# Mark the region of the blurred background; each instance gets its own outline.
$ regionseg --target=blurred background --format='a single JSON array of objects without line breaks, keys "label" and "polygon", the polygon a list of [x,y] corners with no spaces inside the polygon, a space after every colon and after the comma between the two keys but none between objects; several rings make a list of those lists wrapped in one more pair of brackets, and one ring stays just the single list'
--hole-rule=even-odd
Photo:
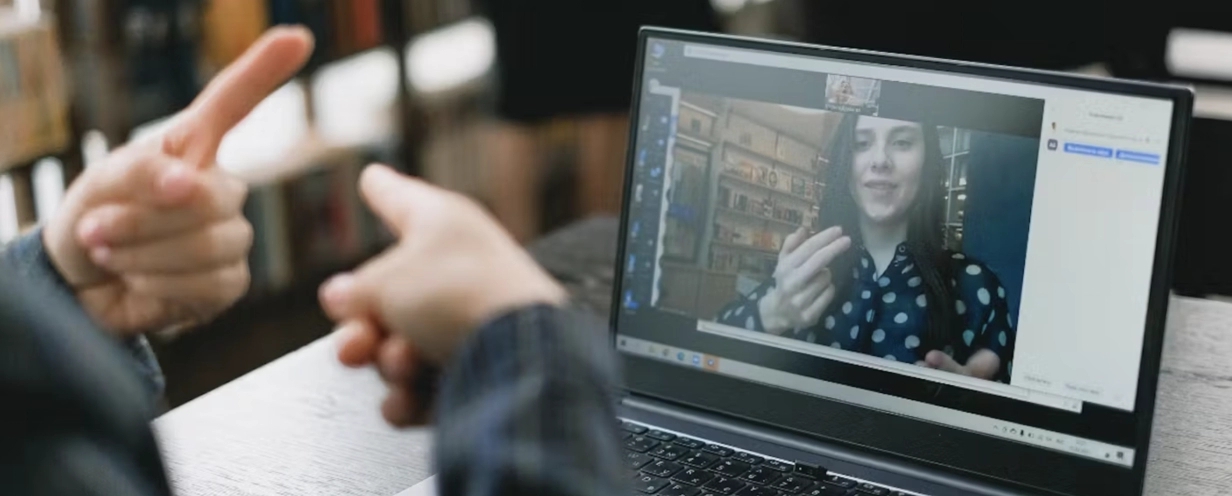
[{"label": "blurred background", "polygon": [[[267,100],[224,141],[218,164],[252,184],[246,214],[258,233],[251,257],[254,286],[242,302],[208,327],[151,337],[168,377],[168,406],[175,407],[330,332],[330,326],[316,305],[316,287],[330,274],[356,265],[389,244],[390,238],[359,202],[354,185],[361,166],[377,160],[482,201],[523,243],[582,218],[619,214],[636,31],[643,24],[787,39],[869,49],[1197,85],[1199,100],[1182,226],[1177,291],[1190,294],[1232,294],[1232,267],[1214,240],[1232,203],[1223,190],[1232,184],[1231,151],[1219,143],[1232,135],[1232,89],[1232,21],[1169,2],[1167,11],[1117,13],[1115,23],[1033,9],[1020,14],[951,2],[881,2],[874,12],[866,4],[813,0],[0,0],[0,245],[27,231],[54,212],[68,183],[118,145],[158,128],[163,119],[187,105],[209,80],[272,24],[305,24],[317,35],[317,49],[307,68]],[[1092,14],[1107,6],[1091,3]]]}]

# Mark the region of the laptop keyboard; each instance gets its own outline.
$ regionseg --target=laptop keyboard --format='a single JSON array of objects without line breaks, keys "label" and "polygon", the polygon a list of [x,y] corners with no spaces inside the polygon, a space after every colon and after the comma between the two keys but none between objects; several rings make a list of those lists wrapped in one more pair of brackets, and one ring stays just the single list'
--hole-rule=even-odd
[{"label": "laptop keyboard", "polygon": [[622,421],[625,466],[632,472],[637,496],[652,494],[658,496],[914,496],[909,493],[828,472],[825,468],[800,462],[792,463],[668,432],[637,423]]}]

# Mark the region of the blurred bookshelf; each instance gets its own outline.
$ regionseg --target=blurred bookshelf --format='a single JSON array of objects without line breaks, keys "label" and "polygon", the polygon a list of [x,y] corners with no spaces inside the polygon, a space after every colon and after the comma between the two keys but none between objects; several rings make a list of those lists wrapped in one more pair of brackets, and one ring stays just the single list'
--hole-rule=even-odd
[{"label": "blurred bookshelf", "polygon": [[969,159],[971,140],[971,131],[949,127],[938,127],[945,177],[944,181],[945,203],[945,221],[944,230],[946,247],[951,250],[961,251],[964,228],[964,215],[967,196],[967,166]]},{"label": "blurred bookshelf", "polygon": [[[739,293],[739,288],[757,284],[772,274],[784,238],[801,227],[812,228],[815,221],[821,182],[827,164],[822,139],[838,122],[832,117],[802,114],[785,107],[685,93],[679,103],[673,150],[665,240],[663,269],[662,307],[694,315],[712,315]],[[798,136],[796,132],[807,132],[816,137]]]}]

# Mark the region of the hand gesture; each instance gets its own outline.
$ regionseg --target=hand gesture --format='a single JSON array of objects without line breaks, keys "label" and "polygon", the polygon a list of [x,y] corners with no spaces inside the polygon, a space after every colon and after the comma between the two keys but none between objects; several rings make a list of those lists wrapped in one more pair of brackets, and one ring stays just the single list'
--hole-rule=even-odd
[{"label": "hand gesture", "polygon": [[986,349],[981,349],[975,353],[968,359],[966,364],[960,364],[953,357],[939,350],[932,350],[927,353],[924,360],[918,361],[916,365],[987,380],[992,380],[999,370],[1001,363],[1000,357],[995,353]]},{"label": "hand gesture", "polygon": [[187,109],[174,116],[166,131],[123,147],[109,156],[103,163],[86,171],[71,187],[60,210],[43,230],[43,240],[51,259],[89,313],[110,331],[123,337],[169,326],[205,321],[227,308],[246,291],[249,279],[246,257],[252,241],[252,229],[240,212],[246,193],[245,184],[219,171],[214,162],[220,140],[264,98],[298,71],[312,51],[312,36],[303,28],[275,28],[264,36],[234,64],[220,74]]},{"label": "hand gesture", "polygon": [[396,245],[352,273],[337,276],[321,287],[321,303],[333,320],[341,322],[339,359],[345,364],[359,366],[375,363],[391,388],[383,409],[386,419],[398,426],[424,421],[429,399],[421,397],[435,369],[444,366],[472,332],[503,312],[537,304],[562,304],[566,297],[563,289],[478,205],[467,198],[400,175],[383,166],[371,166],[361,175],[360,188],[366,202],[400,240]]},{"label": "hand gesture", "polygon": [[810,237],[802,227],[784,240],[774,274],[775,284],[758,303],[763,325],[767,332],[780,334],[796,328],[812,326],[817,323],[835,297],[833,278],[829,266],[836,258],[851,247],[851,237],[844,236],[840,227],[832,227]]}]

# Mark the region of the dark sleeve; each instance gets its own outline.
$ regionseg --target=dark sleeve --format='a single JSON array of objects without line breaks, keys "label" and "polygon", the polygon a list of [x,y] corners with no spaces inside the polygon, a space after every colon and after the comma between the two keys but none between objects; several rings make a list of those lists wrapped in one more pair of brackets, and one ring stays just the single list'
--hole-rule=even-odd
[{"label": "dark sleeve", "polygon": [[444,377],[436,415],[435,459],[441,496],[557,496],[574,495],[623,496],[629,492],[627,478],[623,476],[614,402],[615,356],[606,340],[605,325],[573,313],[549,307],[535,307],[511,313],[492,322],[477,332],[457,355]]},{"label": "dark sleeve", "polygon": [[98,330],[70,294],[54,291],[46,280],[33,280],[11,263],[0,263],[0,396],[3,400],[4,422],[0,422],[0,489],[0,493],[36,496],[119,495],[149,496],[170,494],[157,446],[148,424],[153,417],[153,405],[124,348]]},{"label": "dark sleeve", "polygon": [[773,278],[759,286],[747,295],[742,296],[722,308],[717,316],[718,323],[760,332],[766,332],[760,313],[759,302],[764,295],[776,286]]},{"label": "dark sleeve", "polygon": [[962,336],[963,342],[968,348],[962,355],[968,357],[982,349],[986,349],[997,354],[1001,361],[1001,366],[994,379],[1001,382],[1009,382],[1016,336],[1009,310],[1006,290],[996,275],[987,265],[974,261],[956,265],[960,272],[955,276],[962,279],[963,283],[959,285],[961,307],[965,323]]},{"label": "dark sleeve", "polygon": [[[76,302],[74,294],[69,284],[51,261],[44,246],[41,229],[37,229],[31,233],[16,240],[3,251],[3,260],[6,265],[30,284],[38,284],[66,299]],[[154,398],[160,397],[165,390],[165,379],[155,356],[145,336],[137,336],[126,341],[125,346],[145,381],[145,386]]]}]

